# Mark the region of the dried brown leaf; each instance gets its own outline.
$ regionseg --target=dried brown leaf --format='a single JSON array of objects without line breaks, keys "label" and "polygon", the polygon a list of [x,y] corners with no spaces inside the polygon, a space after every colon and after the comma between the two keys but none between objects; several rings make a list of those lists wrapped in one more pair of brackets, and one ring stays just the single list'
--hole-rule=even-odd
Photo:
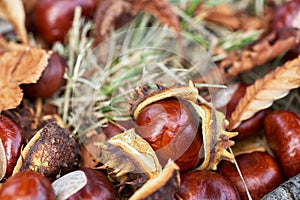
[{"label": "dried brown leaf", "polygon": [[260,18],[249,15],[247,12],[240,10],[234,10],[231,5],[224,3],[226,4],[220,4],[217,6],[210,8],[212,9],[208,9],[200,3],[199,6],[195,14],[204,15],[204,20],[209,21],[227,28],[233,30],[267,29],[267,27],[273,15],[273,10],[270,6],[266,5],[265,8],[263,18]]},{"label": "dried brown leaf", "polygon": [[14,108],[19,105],[22,99],[23,95],[22,91],[19,87],[20,84],[27,83],[34,83],[38,80],[46,66],[48,61],[49,54],[45,50],[27,46],[23,45],[13,45],[8,47],[8,50],[0,55],[0,91],[1,89],[0,98],[0,112],[4,110],[10,109]]},{"label": "dried brown leaf", "polygon": [[15,29],[15,30],[23,43],[28,44],[28,40],[27,33],[25,26],[25,12],[22,0],[0,0],[0,10],[2,10],[4,14],[10,22],[14,25]]},{"label": "dried brown leaf", "polygon": [[273,71],[269,73],[261,79],[256,80],[254,84],[247,87],[245,95],[239,102],[234,112],[232,113],[230,121],[229,130],[232,130],[238,127],[241,122],[250,118],[257,112],[266,108],[272,105],[274,101],[283,97],[287,95],[291,89],[300,87],[300,56],[293,60],[286,63],[283,67],[278,67]]},{"label": "dried brown leaf", "polygon": [[[284,52],[293,49],[300,44],[300,30],[294,30],[287,35],[283,38],[280,37],[280,33],[275,33],[273,32],[268,35],[257,41],[249,47],[245,49],[241,52],[237,51],[230,52],[227,57],[218,65],[218,67],[210,71],[202,77],[194,81],[197,82],[205,82],[219,84],[223,84],[235,77],[239,74],[243,72],[248,71],[269,61],[277,57]],[[223,77],[223,79],[220,79],[220,73]]]},{"label": "dried brown leaf", "polygon": [[97,45],[105,39],[106,39],[112,27],[115,27],[116,20],[123,14],[131,15],[132,16],[136,16],[139,11],[144,11],[154,15],[163,23],[164,23],[178,31],[180,30],[180,25],[179,20],[177,16],[172,9],[170,3],[166,0],[104,0],[100,2],[96,12],[95,19],[95,33],[94,31],[95,43],[93,44]]}]

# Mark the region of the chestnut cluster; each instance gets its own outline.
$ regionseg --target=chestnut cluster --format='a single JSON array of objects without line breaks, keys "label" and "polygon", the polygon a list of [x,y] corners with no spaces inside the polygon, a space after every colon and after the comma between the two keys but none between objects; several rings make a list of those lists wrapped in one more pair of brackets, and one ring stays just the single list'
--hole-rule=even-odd
[{"label": "chestnut cluster", "polygon": [[[90,168],[79,168],[79,146],[75,139],[71,137],[68,131],[60,126],[55,122],[51,122],[45,125],[41,130],[37,132],[26,145],[23,135],[23,131],[18,124],[7,116],[0,115],[0,141],[3,148],[1,148],[1,154],[4,155],[1,159],[1,168],[3,172],[1,179],[3,183],[0,190],[0,199],[13,200],[29,199],[34,200],[53,200],[59,198],[59,195],[66,195],[64,194],[58,194],[59,189],[54,186],[57,181],[62,185],[68,186],[73,184],[78,185],[78,181],[84,180],[84,184],[79,187],[77,186],[75,191],[71,186],[61,193],[69,193],[63,199],[75,200],[78,199],[99,199],[114,200],[119,198],[115,188],[104,173]],[[82,176],[71,179],[62,177],[71,173],[76,170],[81,171]],[[21,151],[22,145],[24,147]]]}]

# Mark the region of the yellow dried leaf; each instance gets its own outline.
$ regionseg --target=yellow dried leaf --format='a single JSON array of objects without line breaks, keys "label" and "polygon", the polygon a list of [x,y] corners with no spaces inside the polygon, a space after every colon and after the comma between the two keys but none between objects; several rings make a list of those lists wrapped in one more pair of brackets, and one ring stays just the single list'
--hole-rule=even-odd
[{"label": "yellow dried leaf", "polygon": [[283,97],[287,95],[291,89],[298,88],[300,85],[300,56],[293,60],[286,63],[283,67],[278,67],[274,70],[261,79],[257,80],[252,86],[247,87],[245,95],[239,102],[235,110],[231,116],[229,130],[233,130],[239,126],[241,122],[250,118],[257,112],[266,108],[272,105],[274,101]]},{"label": "yellow dried leaf", "polygon": [[28,40],[27,33],[25,26],[25,12],[22,0],[0,0],[0,10],[4,16],[5,17],[14,25],[15,29],[15,30],[23,43],[28,44]]},{"label": "yellow dried leaf", "polygon": [[16,49],[8,45],[8,50],[1,54],[0,57],[0,112],[4,110],[10,109],[14,108],[19,105],[22,99],[23,95],[22,91],[19,87],[20,84],[36,83],[48,63],[48,59],[49,55],[45,50],[27,46],[23,45]]}]

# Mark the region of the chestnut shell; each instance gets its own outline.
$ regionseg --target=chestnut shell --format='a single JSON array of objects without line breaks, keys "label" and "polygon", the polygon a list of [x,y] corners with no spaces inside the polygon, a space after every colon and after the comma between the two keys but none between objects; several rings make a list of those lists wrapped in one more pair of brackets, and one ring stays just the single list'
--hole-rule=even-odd
[{"label": "chestnut shell", "polygon": [[65,129],[61,127],[55,122],[51,122],[46,125],[31,139],[22,152],[19,158],[16,166],[13,173],[21,172],[28,170],[36,171],[44,175],[51,180],[55,180],[58,176],[63,175],[78,168],[79,160],[79,155],[80,150],[78,145],[74,138],[71,137],[69,132]]}]

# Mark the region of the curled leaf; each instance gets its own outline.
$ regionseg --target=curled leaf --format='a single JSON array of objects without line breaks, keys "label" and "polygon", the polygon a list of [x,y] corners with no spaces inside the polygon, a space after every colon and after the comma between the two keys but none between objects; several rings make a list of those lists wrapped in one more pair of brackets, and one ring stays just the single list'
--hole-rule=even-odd
[{"label": "curled leaf", "polygon": [[140,10],[144,10],[144,11],[154,15],[162,22],[173,28],[177,31],[181,30],[180,29],[180,25],[179,20],[177,16],[172,9],[170,3],[166,0],[132,0],[134,1],[126,0],[104,0],[100,2],[96,12],[95,19],[95,30],[94,34],[95,40],[95,45],[96,45],[103,41],[108,35],[112,27],[114,27],[116,22],[122,14],[132,16],[136,16]]},{"label": "curled leaf", "polygon": [[48,63],[48,59],[49,55],[45,50],[23,45],[10,45],[9,43],[7,51],[6,51],[0,55],[0,91],[1,89],[0,98],[0,112],[4,110],[12,109],[19,105],[22,99],[23,95],[22,91],[18,85],[25,83],[34,83],[38,80]]},{"label": "curled leaf", "polygon": [[25,26],[25,12],[22,0],[0,0],[0,11],[2,11],[5,17],[13,24],[18,35],[23,43],[28,44],[28,40],[27,33]]},{"label": "curled leaf", "polygon": [[234,112],[232,113],[230,121],[229,130],[232,130],[238,127],[241,122],[250,118],[257,112],[266,108],[272,105],[274,101],[283,97],[287,95],[291,89],[300,87],[300,56],[293,60],[286,63],[283,67],[278,67],[274,70],[261,79],[256,80],[256,82],[252,85],[247,87],[245,96],[240,100]]}]

